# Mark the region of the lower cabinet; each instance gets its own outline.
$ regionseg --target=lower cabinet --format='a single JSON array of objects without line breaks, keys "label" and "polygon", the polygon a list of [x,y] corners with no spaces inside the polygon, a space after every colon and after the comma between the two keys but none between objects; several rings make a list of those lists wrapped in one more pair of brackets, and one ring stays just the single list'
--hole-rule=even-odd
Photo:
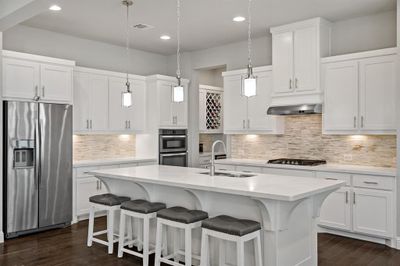
[{"label": "lower cabinet", "polygon": [[325,226],[332,227],[345,230],[352,230],[351,215],[351,207],[350,196],[351,192],[349,188],[343,188],[329,195],[325,200],[321,209],[319,221],[319,224]]},{"label": "lower cabinet", "polygon": [[95,177],[86,177],[88,178],[83,178],[77,179],[77,194],[76,192],[77,198],[77,216],[79,216],[84,215],[89,213],[89,198],[92,196],[107,193],[107,191],[105,187],[100,180]]}]

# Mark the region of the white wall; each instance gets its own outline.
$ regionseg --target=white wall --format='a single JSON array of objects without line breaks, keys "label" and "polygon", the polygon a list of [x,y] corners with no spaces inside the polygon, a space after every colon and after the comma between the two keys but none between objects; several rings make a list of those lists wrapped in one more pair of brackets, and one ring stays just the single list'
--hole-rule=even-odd
[{"label": "white wall", "polygon": [[[62,34],[30,27],[19,25],[4,32],[4,49],[66,59],[75,60],[79,66],[89,67],[107,70],[122,72],[126,72],[126,51],[124,47],[117,46]],[[131,49],[131,55],[130,72],[139,75],[167,74],[167,57],[163,55]]]}]

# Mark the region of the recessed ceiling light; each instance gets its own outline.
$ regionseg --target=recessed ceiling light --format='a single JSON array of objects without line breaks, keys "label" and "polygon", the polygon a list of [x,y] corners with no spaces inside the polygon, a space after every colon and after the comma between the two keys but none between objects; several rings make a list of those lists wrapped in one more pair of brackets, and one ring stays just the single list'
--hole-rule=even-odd
[{"label": "recessed ceiling light", "polygon": [[171,37],[167,35],[164,35],[160,36],[160,39],[165,40],[170,40],[171,38]]},{"label": "recessed ceiling light", "polygon": [[235,22],[242,22],[246,20],[246,18],[241,16],[236,16],[238,17],[234,17],[233,20]]},{"label": "recessed ceiling light", "polygon": [[62,8],[59,6],[57,5],[53,5],[49,7],[49,10],[54,11],[60,11]]}]

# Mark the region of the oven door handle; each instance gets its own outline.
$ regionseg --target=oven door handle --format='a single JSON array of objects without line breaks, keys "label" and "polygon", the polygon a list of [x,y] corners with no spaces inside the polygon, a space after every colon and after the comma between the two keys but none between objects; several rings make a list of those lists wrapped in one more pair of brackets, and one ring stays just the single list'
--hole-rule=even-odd
[{"label": "oven door handle", "polygon": [[174,138],[185,138],[188,136],[184,135],[176,135],[172,136],[161,136],[161,138],[169,139]]},{"label": "oven door handle", "polygon": [[187,152],[183,153],[179,153],[169,154],[160,154],[161,157],[171,157],[178,156],[187,155]]}]

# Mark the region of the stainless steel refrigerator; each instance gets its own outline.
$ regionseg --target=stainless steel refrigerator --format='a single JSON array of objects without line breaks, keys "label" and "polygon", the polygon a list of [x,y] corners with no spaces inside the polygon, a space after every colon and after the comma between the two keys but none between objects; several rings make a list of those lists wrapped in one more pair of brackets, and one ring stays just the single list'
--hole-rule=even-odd
[{"label": "stainless steel refrigerator", "polygon": [[4,185],[4,230],[7,238],[16,237],[23,234],[69,225],[72,219],[72,107],[71,105],[4,101],[4,171],[3,175]]}]

